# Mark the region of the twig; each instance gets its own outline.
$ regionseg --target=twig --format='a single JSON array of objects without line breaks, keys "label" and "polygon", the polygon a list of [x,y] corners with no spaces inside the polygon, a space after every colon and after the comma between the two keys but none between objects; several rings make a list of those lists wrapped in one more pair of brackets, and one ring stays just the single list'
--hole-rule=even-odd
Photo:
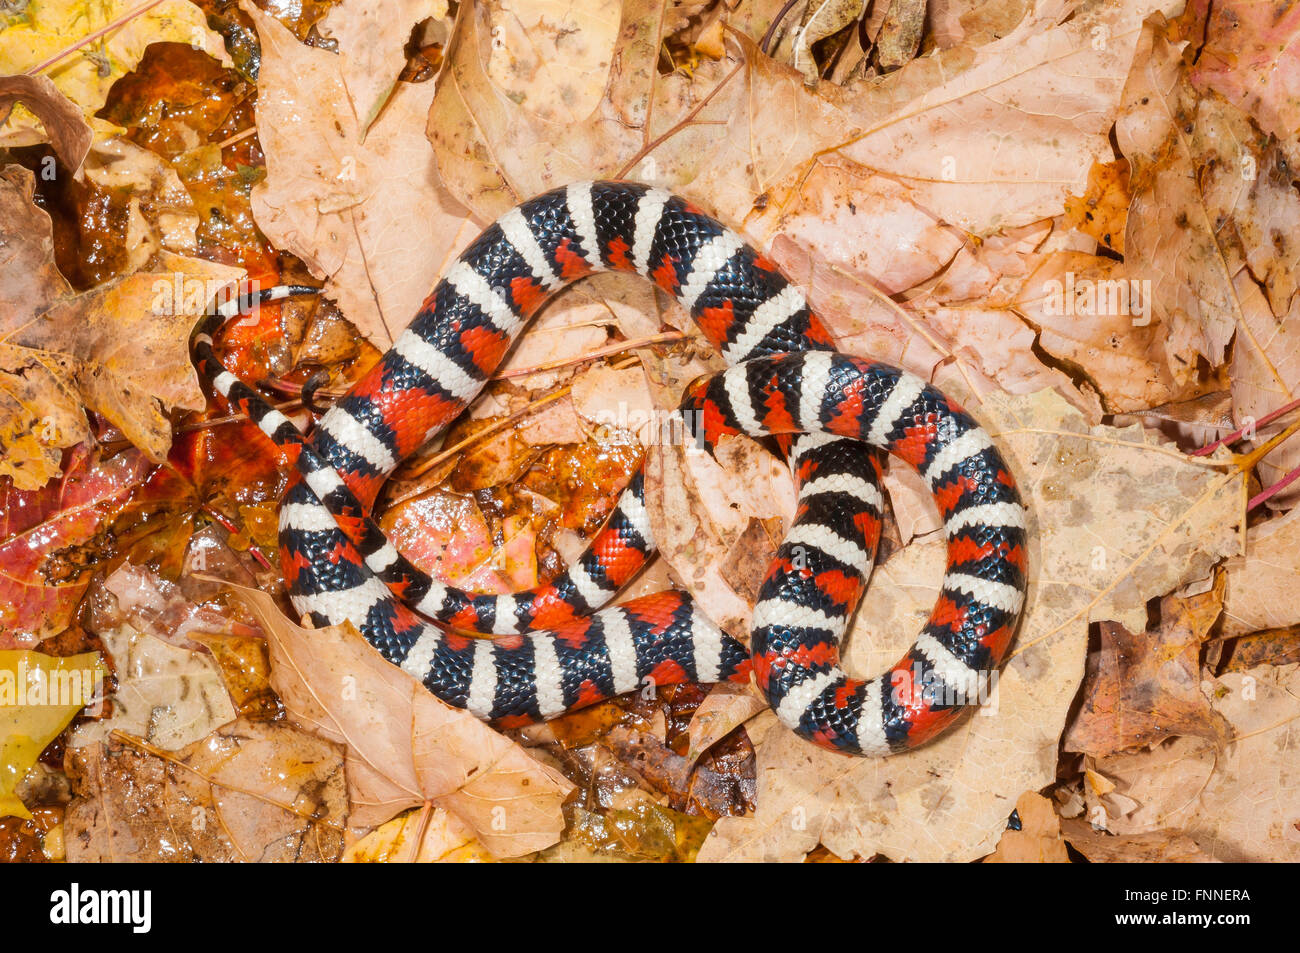
[{"label": "twig", "polygon": [[41,72],[104,35],[114,30],[151,9],[161,4],[164,0],[150,0],[140,6],[129,11],[98,30],[80,39],[70,46],[65,48],[50,58],[26,71],[26,75],[33,75]]},{"label": "twig", "polygon": [[[473,443],[485,437],[490,436],[517,422],[541,407],[553,402],[566,395],[571,391],[571,384],[565,384],[484,428],[459,441],[451,447],[445,448],[410,471],[408,479],[416,478]],[[638,359],[630,356],[627,360],[609,365],[614,369],[621,369],[635,364]]]},{"label": "twig", "polygon": [[[1208,455],[1221,446],[1235,442],[1243,437],[1243,436],[1250,427],[1237,430],[1210,444],[1191,452],[1193,456],[1199,456]],[[1300,408],[1300,400],[1296,400],[1268,413],[1253,423],[1252,427],[1257,429],[1271,422],[1279,417],[1296,409]]]},{"label": "twig", "polygon": [[1262,491],[1247,502],[1247,511],[1252,510],[1300,478],[1300,466],[1289,472],[1280,480]]},{"label": "twig", "polygon": [[672,342],[688,337],[684,332],[672,331],[623,342],[618,342],[577,357],[557,360],[525,368],[520,368],[497,375],[497,379],[511,379],[580,364],[607,356],[658,343]]},{"label": "twig", "polygon": [[437,465],[476,441],[496,433],[515,423],[535,410],[568,394],[572,386],[567,384],[529,403],[515,412],[504,417],[490,425],[462,439],[452,446],[444,449],[412,469],[408,478],[417,478]]},{"label": "twig", "polygon": [[[242,413],[203,420],[181,425],[176,428],[176,433],[186,433],[249,420],[249,415]],[[277,411],[296,410],[301,407],[301,400],[295,399],[279,404],[272,405]]]},{"label": "twig", "polygon": [[785,17],[794,6],[797,0],[787,0],[783,7],[781,8],[772,21],[760,42],[759,47],[762,53],[770,56],[768,47],[776,30]]},{"label": "twig", "polygon": [[257,126],[253,125],[247,129],[233,135],[217,144],[217,149],[223,149],[256,134],[258,130]]},{"label": "twig", "polygon": [[[201,506],[202,512],[229,532],[233,534],[242,534],[238,525],[207,503]],[[249,536],[249,552],[264,568],[269,570],[273,568],[271,564],[254,541]]]},{"label": "twig", "polygon": [[689,125],[696,115],[705,108],[713,98],[746,64],[742,61],[732,70],[697,104],[678,122],[638,151],[628,163],[615,174],[614,178],[619,179],[625,178],[638,163],[665,141]]}]

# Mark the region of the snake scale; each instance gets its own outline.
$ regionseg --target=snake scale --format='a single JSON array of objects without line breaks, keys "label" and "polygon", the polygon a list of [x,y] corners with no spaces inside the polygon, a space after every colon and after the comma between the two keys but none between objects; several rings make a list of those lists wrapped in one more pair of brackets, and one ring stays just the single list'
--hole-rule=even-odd
[{"label": "snake scale", "polygon": [[[220,304],[196,330],[191,345],[200,371],[233,408],[246,414],[278,445],[296,449],[296,468],[279,510],[281,562],[292,605],[319,626],[351,622],[384,657],[420,680],[436,697],[505,728],[545,719],[653,683],[755,681],[782,722],[803,737],[836,752],[882,757],[932,740],[981,697],[1012,639],[1026,593],[1026,513],[1008,467],[988,433],[932,385],[893,366],[835,352],[831,333],[775,265],[714,218],[666,191],[630,182],[575,183],[525,201],[482,232],[444,275],[413,320],[376,365],[322,416],[309,437],[221,364],[212,343],[220,326],[251,303],[237,299]],[[523,593],[488,595],[461,590],[429,577],[396,551],[369,514],[386,477],[409,455],[458,416],[493,373],[523,326],[559,289],[588,274],[608,270],[636,272],[677,298],[730,367],[689,387],[680,408],[687,428],[710,451],[723,434],[777,435],[787,449],[798,487],[796,516],[762,584],[753,614],[749,648],[714,626],[685,591],[668,591],[604,608],[655,551],[639,469],[585,554],[553,582]],[[874,564],[884,501],[873,447],[883,449],[917,469],[932,492],[945,522],[949,558],[937,604],[911,649],[893,667],[870,681],[851,678],[839,667],[839,647]],[[316,290],[281,285],[258,293],[258,303]]]}]

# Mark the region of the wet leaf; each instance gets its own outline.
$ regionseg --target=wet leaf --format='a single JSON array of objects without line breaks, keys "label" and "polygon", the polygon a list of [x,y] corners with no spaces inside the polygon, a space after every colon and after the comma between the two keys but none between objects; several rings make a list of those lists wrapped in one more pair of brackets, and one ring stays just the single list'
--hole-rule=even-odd
[{"label": "wet leaf", "polygon": [[64,832],[69,861],[162,862],[313,862],[337,860],[342,852],[347,800],[341,747],[284,723],[251,722],[240,719],[180,750],[168,751],[125,734],[69,753],[68,770],[77,799],[69,806]]}]

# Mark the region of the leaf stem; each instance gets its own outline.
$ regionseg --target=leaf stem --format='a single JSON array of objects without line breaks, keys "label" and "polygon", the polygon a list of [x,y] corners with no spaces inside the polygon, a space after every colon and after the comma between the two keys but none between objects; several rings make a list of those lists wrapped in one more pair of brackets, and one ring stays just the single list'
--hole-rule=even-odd
[{"label": "leaf stem", "polygon": [[[1246,427],[1237,430],[1211,443],[1192,452],[1192,456],[1202,456],[1210,454],[1219,447],[1240,440],[1250,427]],[[1253,428],[1258,429],[1285,414],[1300,408],[1300,400],[1295,400],[1265,415],[1253,423]]]}]

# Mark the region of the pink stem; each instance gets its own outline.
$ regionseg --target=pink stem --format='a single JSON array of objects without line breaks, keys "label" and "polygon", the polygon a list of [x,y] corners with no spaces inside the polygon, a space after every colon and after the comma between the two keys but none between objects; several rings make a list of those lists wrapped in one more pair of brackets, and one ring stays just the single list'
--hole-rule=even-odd
[{"label": "pink stem", "polygon": [[1289,472],[1279,481],[1259,493],[1248,501],[1247,510],[1252,510],[1256,507],[1300,478],[1300,466]]},{"label": "pink stem", "polygon": [[[1242,438],[1248,428],[1243,428],[1229,434],[1222,438],[1191,453],[1191,455],[1198,456],[1208,455],[1221,446],[1232,443]],[[1295,400],[1274,411],[1269,412],[1254,423],[1253,427],[1257,429],[1266,425],[1281,416],[1300,407],[1300,400]]]}]

